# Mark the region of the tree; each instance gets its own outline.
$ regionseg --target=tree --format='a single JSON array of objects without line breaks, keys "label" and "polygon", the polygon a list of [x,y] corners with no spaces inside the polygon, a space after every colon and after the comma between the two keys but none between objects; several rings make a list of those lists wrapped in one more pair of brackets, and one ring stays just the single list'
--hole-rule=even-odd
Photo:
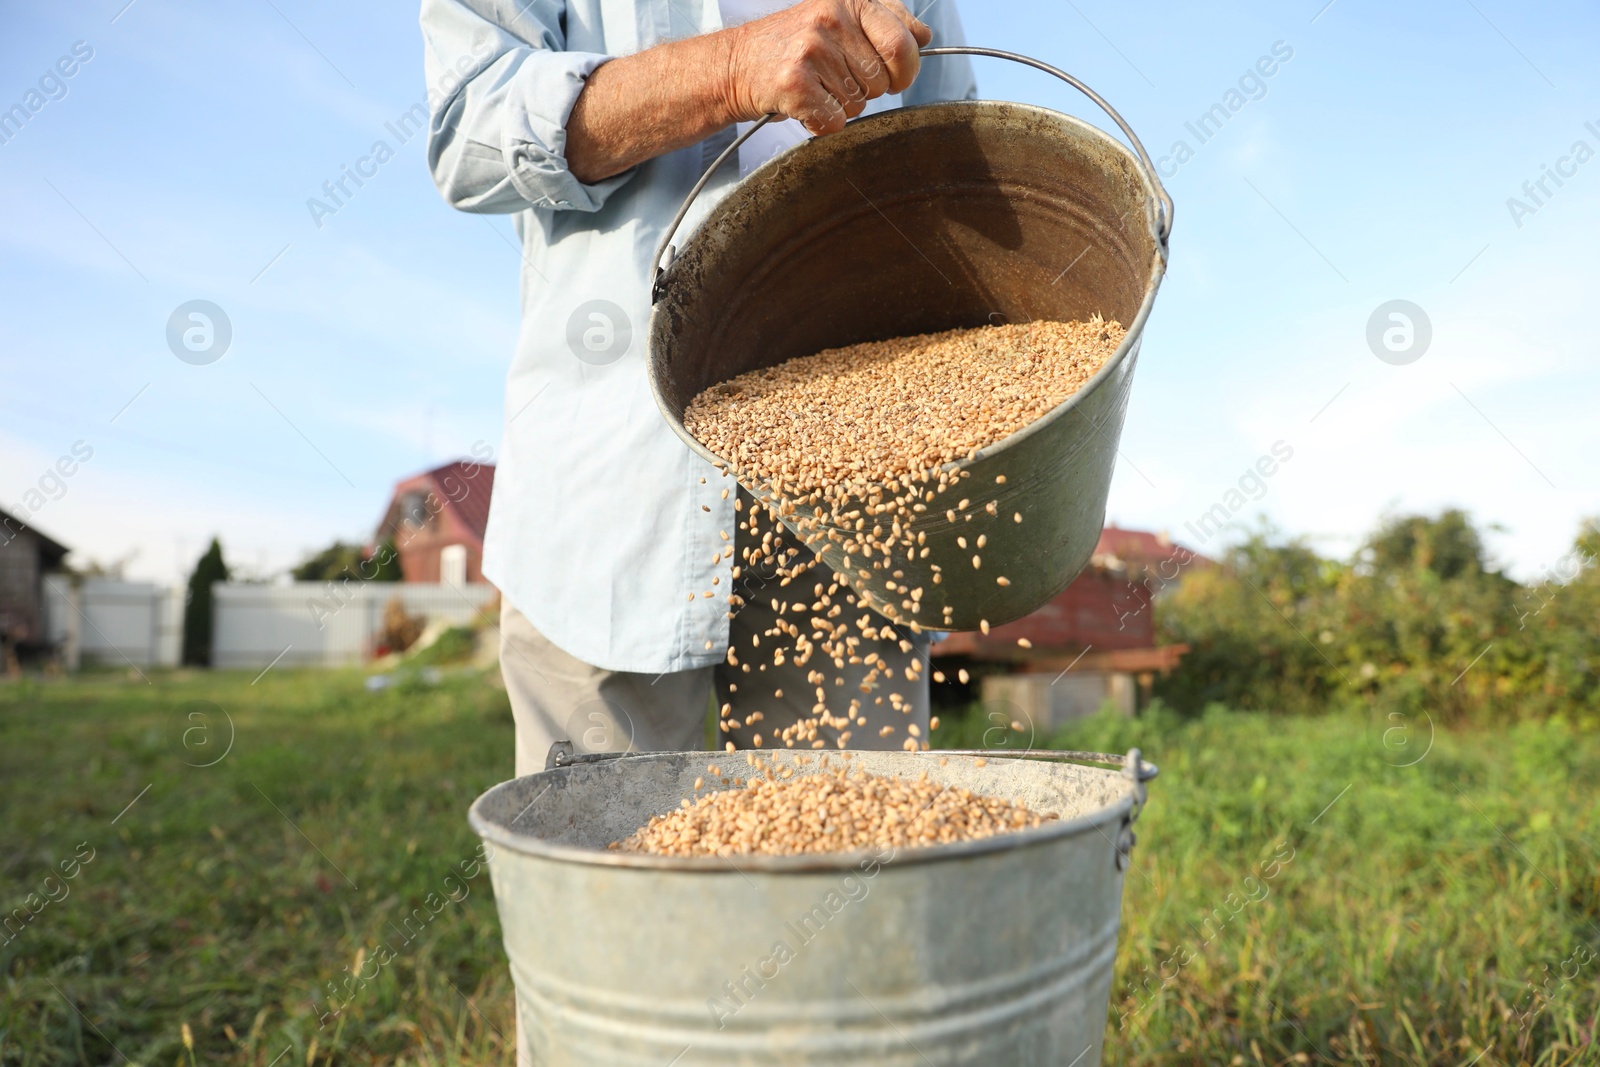
[{"label": "tree", "polygon": [[214,610],[213,583],[227,581],[230,572],[224,561],[220,541],[214,537],[208,549],[199,559],[188,583],[183,626],[182,661],[184,665],[210,667],[212,661]]},{"label": "tree", "polygon": [[297,581],[334,581],[347,571],[354,573],[354,568],[364,557],[361,546],[336,540],[332,545],[308,557],[291,570],[291,574]]},{"label": "tree", "polygon": [[1544,653],[1539,662],[1540,673],[1535,680],[1541,697],[1593,727],[1600,727],[1600,619],[1600,519],[1590,518],[1583,521],[1571,550],[1545,569],[1545,580],[1531,584],[1520,594],[1515,611],[1518,636],[1537,643]]},{"label": "tree", "polygon": [[401,581],[402,577],[396,552],[392,540],[381,541],[369,555],[362,546],[336,540],[332,545],[309,557],[291,570],[291,575],[299,581],[338,581],[346,578],[364,581]]},{"label": "tree", "polygon": [[1488,571],[1486,552],[1481,536],[1465,512],[1454,508],[1445,510],[1437,517],[1415,515],[1387,519],[1367,542],[1365,555],[1377,573],[1392,572],[1418,568],[1428,570],[1445,580],[1471,576]]},{"label": "tree", "polygon": [[1163,639],[1191,646],[1176,670],[1159,683],[1157,693],[1181,711],[1198,711],[1213,700],[1248,709],[1294,712],[1344,706],[1363,708],[1391,723],[1459,722],[1563,713],[1585,723],[1600,721],[1600,523],[1584,522],[1570,551],[1545,569],[1545,580],[1523,586],[1493,568],[1480,531],[1465,513],[1451,508],[1436,515],[1409,515],[1386,519],[1348,563],[1320,558],[1305,545],[1264,530],[1224,553],[1219,566],[1195,572],[1161,602],[1156,619]]},{"label": "tree", "polygon": [[364,575],[371,572],[369,580],[376,581],[398,582],[403,581],[403,575],[396,547],[392,537],[377,543],[372,555],[367,562],[366,568],[360,572]]},{"label": "tree", "polygon": [[1329,666],[1329,595],[1345,574],[1341,565],[1321,558],[1303,541],[1279,541],[1271,528],[1263,528],[1223,554],[1218,566],[1194,570],[1157,608],[1157,625],[1164,641],[1190,645],[1177,671],[1160,682],[1162,698],[1185,710],[1197,711],[1212,700],[1242,708],[1297,712],[1320,709],[1335,692],[1341,679]]}]

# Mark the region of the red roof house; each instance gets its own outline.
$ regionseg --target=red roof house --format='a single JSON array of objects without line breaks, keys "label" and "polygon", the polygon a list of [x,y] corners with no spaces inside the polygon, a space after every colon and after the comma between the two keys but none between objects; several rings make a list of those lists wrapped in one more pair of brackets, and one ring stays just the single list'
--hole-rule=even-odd
[{"label": "red roof house", "polygon": [[494,465],[456,461],[402,480],[395,485],[391,500],[375,534],[375,541],[394,540],[404,580],[410,582],[466,584],[483,582],[481,567],[483,544],[495,471]]},{"label": "red roof house", "polygon": [[1093,565],[1136,572],[1141,579],[1149,572],[1159,574],[1170,582],[1178,581],[1186,569],[1193,564],[1207,562],[1204,558],[1173,541],[1165,531],[1152,532],[1119,528],[1113,525],[1104,528],[1092,558]]}]

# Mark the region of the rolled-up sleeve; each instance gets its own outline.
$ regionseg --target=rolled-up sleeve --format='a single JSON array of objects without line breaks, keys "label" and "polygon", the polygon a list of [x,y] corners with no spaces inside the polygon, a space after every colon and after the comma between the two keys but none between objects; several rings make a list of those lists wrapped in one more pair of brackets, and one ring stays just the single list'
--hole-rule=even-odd
[{"label": "rolled-up sleeve", "polygon": [[611,56],[565,50],[565,0],[533,0],[516,15],[513,28],[498,24],[492,13],[507,6],[490,0],[423,0],[421,17],[430,113],[428,162],[436,185],[449,204],[467,212],[508,213],[529,209],[595,211],[632,176],[632,170],[591,184],[577,180],[565,159],[566,123],[589,75]]},{"label": "rolled-up sleeve", "polygon": [[[976,98],[977,88],[969,56],[961,55],[931,57],[923,61],[918,77],[901,97],[907,105]],[[931,47],[958,46],[967,44],[955,0],[914,0],[908,5],[916,16],[927,24],[932,31]]]}]

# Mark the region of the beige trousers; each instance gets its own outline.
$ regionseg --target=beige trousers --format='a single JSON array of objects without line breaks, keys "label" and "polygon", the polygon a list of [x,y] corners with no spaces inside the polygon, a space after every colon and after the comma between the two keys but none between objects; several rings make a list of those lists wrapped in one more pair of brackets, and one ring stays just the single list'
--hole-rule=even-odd
[{"label": "beige trousers", "polygon": [[[859,688],[872,668],[863,663],[839,669],[831,662],[796,665],[790,638],[772,635],[777,617],[769,597],[750,596],[731,622],[731,639],[741,662],[656,675],[606,670],[589,665],[559,649],[508,602],[503,604],[500,623],[501,669],[512,705],[516,740],[515,766],[517,776],[543,771],[551,744],[569,739],[577,752],[622,751],[681,751],[702,749],[713,693],[718,706],[730,704],[729,720],[741,726],[715,733],[718,748],[730,740],[739,748],[754,747],[760,734],[763,747],[783,747],[777,736],[784,727],[813,716],[819,688],[806,677],[816,669],[826,676],[823,696],[831,714],[842,717],[858,701],[850,728],[828,725],[817,730],[827,749],[837,748],[840,734],[848,732],[846,748],[900,749],[914,723],[920,740],[927,737],[929,710],[926,636],[900,634],[909,651],[896,640],[863,641],[856,651],[863,657],[874,652],[883,666],[871,692]],[[786,652],[784,665],[775,667],[771,652],[781,648]]]}]

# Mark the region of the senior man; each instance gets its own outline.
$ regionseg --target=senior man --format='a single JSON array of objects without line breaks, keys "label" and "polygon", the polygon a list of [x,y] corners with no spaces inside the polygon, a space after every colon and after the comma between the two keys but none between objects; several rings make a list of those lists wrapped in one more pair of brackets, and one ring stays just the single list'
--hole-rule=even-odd
[{"label": "senior man", "polygon": [[[916,0],[921,16],[892,0],[513,0],[423,0],[422,19],[429,85],[460,84],[434,105],[427,158],[446,201],[465,212],[512,214],[522,253],[522,329],[507,381],[504,434],[485,539],[483,573],[502,591],[501,663],[514,714],[518,775],[541,770],[552,741],[569,738],[581,749],[701,749],[709,697],[732,707],[719,741],[770,745],[785,726],[814,715],[818,687],[794,661],[752,670],[753,640],[773,630],[771,569],[743,567],[722,534],[746,536],[731,483],[677,440],[655,407],[647,382],[645,342],[653,252],[673,215],[705,168],[744,125],[770,113],[780,116],[739,149],[739,166],[721,168],[685,224],[690,229],[739,178],[779,151],[883,106],[972,97],[976,91],[966,57],[933,57],[919,73],[919,45],[963,43],[954,0]],[[832,716],[841,716],[874,663],[911,713],[868,699],[819,738],[852,747],[901,746],[911,722],[927,730],[926,640],[885,626],[823,690]],[[804,585],[833,578],[815,561]],[[730,640],[743,662],[728,663]]]}]

